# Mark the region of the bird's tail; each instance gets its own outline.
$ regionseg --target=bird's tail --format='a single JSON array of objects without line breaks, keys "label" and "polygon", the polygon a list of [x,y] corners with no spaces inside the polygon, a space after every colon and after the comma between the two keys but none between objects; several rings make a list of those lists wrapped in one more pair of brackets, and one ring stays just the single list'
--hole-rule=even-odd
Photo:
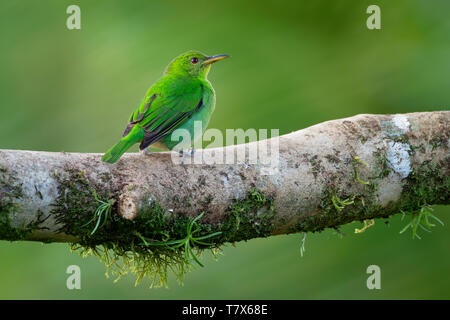
[{"label": "bird's tail", "polygon": [[133,145],[138,141],[142,140],[143,136],[143,129],[137,126],[135,126],[130,132],[127,136],[123,137],[120,141],[111,148],[103,155],[102,160],[103,162],[114,163]]}]

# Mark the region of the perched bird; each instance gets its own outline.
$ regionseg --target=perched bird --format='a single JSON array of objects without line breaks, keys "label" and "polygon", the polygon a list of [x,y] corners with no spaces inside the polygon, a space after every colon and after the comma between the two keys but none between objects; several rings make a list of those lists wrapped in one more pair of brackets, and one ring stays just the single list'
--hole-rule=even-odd
[{"label": "perched bird", "polygon": [[201,121],[202,129],[205,130],[215,107],[215,93],[211,83],[206,79],[212,63],[228,57],[230,55],[223,55],[207,56],[199,52],[193,51],[180,55],[170,62],[161,78],[149,88],[141,104],[132,114],[121,140],[104,154],[102,161],[114,164],[133,144],[140,142],[139,149],[144,152],[151,145],[161,149],[172,150],[180,141],[172,141],[171,136],[176,129],[186,129],[194,138],[194,121]]}]

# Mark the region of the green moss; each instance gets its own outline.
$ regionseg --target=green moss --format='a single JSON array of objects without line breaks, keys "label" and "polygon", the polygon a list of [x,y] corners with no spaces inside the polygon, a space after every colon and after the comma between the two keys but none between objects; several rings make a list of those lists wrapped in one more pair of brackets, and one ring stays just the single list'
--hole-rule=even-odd
[{"label": "green moss", "polygon": [[340,199],[337,195],[333,195],[331,199],[332,202],[335,208],[338,212],[341,212],[346,206],[354,204],[354,196],[344,199]]},{"label": "green moss", "polygon": [[290,232],[319,232],[327,228],[331,228],[335,229],[340,225],[355,221],[363,221],[377,217],[383,217],[388,216],[391,212],[391,207],[386,210],[376,203],[377,199],[377,179],[382,178],[389,174],[390,169],[387,165],[387,160],[384,155],[380,153],[377,157],[377,162],[375,170],[375,176],[368,178],[366,182],[360,178],[360,169],[369,166],[357,156],[352,157],[353,176],[352,181],[360,186],[358,193],[349,193],[345,190],[339,190],[333,185],[328,186],[324,191],[317,210],[317,215],[311,216],[304,218],[298,222],[291,228]]},{"label": "green moss", "polygon": [[273,198],[265,195],[260,191],[255,189],[250,189],[247,195],[244,199],[235,199],[226,212],[227,217],[224,222],[220,224],[217,230],[222,232],[222,234],[218,240],[220,243],[246,240],[258,237],[266,237],[271,235],[273,230],[273,225],[272,221],[275,214],[273,202]]},{"label": "green moss", "polygon": [[[98,186],[91,186],[85,177],[83,172],[68,170],[67,172],[59,173],[55,172],[55,177],[58,182],[58,191],[59,195],[53,206],[52,213],[56,216],[56,222],[62,225],[58,231],[73,235],[80,239],[81,242],[95,244],[100,242],[96,236],[90,237],[92,227],[89,223],[96,211],[99,204],[95,198],[95,192],[100,199],[108,199],[114,196]],[[111,223],[108,220],[107,224]],[[67,174],[67,176],[62,175]]]},{"label": "green moss", "polygon": [[387,177],[392,170],[389,164],[386,154],[384,150],[381,150],[374,152],[373,155],[375,159],[375,165],[374,167],[375,173],[372,179],[379,178],[383,179],[383,178]]},{"label": "green moss", "polygon": [[448,136],[447,139],[443,136],[437,136],[430,140],[429,144],[431,145],[432,149],[433,150],[440,147],[445,146],[448,139]]},{"label": "green moss", "polygon": [[430,160],[422,163],[412,172],[407,176],[402,192],[400,210],[406,212],[413,212],[431,204],[447,204],[450,197],[450,176],[442,174],[443,170],[439,167],[449,165],[444,163],[440,164],[433,164]]},{"label": "green moss", "polygon": [[10,220],[9,215],[10,213],[14,212],[14,204],[2,202],[0,205],[0,235],[1,239],[11,241],[16,241],[26,239],[26,237],[30,235],[33,229],[27,227],[19,228],[13,227]]},{"label": "green moss", "polygon": [[[227,211],[225,220],[220,225],[212,225],[202,222],[202,215],[194,219],[188,217],[171,213],[148,196],[150,204],[141,209],[134,220],[127,220],[117,214],[117,207],[112,200],[117,196],[97,185],[91,185],[82,172],[67,171],[64,178],[61,174],[57,177],[59,184],[59,195],[53,210],[61,226],[60,231],[75,236],[78,240],[71,248],[78,251],[83,255],[96,255],[107,265],[107,274],[111,273],[119,278],[129,273],[137,274],[136,284],[145,277],[150,278],[150,286],[166,286],[168,273],[174,273],[180,282],[193,265],[192,259],[201,264],[196,258],[206,249],[216,252],[223,243],[250,239],[256,237],[269,236],[272,230],[273,200],[265,196],[261,192],[252,189],[244,199],[234,201]],[[105,223],[101,223],[93,234],[92,218],[98,211],[98,206],[109,202],[111,211]]]},{"label": "green moss", "polygon": [[36,223],[30,223],[19,228],[15,227],[11,225],[11,216],[15,214],[20,208],[19,202],[17,201],[23,197],[22,187],[18,184],[17,179],[6,170],[6,168],[0,167],[0,238],[5,240],[14,241],[26,239],[36,227]]},{"label": "green moss", "polygon": [[396,137],[392,140],[394,140],[394,142],[404,143],[408,143],[408,139],[405,135],[401,135],[401,136]]},{"label": "green moss", "polygon": [[367,143],[368,138],[362,135],[361,134],[360,139],[361,143],[364,144],[365,144],[366,141]]},{"label": "green moss", "polygon": [[[82,172],[66,171],[67,176],[58,175],[59,189],[59,196],[54,206],[53,212],[56,216],[56,220],[61,226],[59,231],[75,236],[78,240],[77,244],[72,244],[71,248],[80,251],[82,255],[96,255],[106,264],[107,270],[119,278],[130,272],[137,275],[137,283],[145,276],[150,277],[150,285],[163,286],[167,285],[167,277],[169,270],[173,271],[180,280],[190,267],[190,262],[185,259],[182,247],[178,250],[162,246],[148,248],[142,239],[152,242],[157,242],[183,238],[188,224],[190,222],[189,218],[177,218],[164,211],[160,205],[154,202],[149,206],[141,210],[133,221],[125,219],[117,214],[117,207],[112,200],[116,196],[98,185],[91,185]],[[110,213],[105,221],[93,232],[92,220],[102,203],[110,203]]]},{"label": "green moss", "polygon": [[339,213],[345,208],[346,205],[351,205],[345,200],[346,204],[340,208],[338,203],[341,203],[340,198],[335,190],[331,190],[327,189],[324,193],[319,205],[319,210],[318,214],[313,216],[309,216],[303,219],[296,223],[294,227],[291,228],[290,232],[319,232],[323,230],[328,227],[332,227],[340,224],[343,216]]},{"label": "green moss", "polygon": [[430,204],[448,204],[450,197],[450,177],[442,173],[446,163],[434,164],[430,161],[424,162],[404,180],[404,184],[399,201],[389,203],[383,207],[377,203],[377,180],[385,177],[392,171],[387,165],[387,158],[380,152],[376,157],[375,175],[366,181],[359,179],[358,165],[363,163],[357,158],[353,157],[354,179],[355,183],[362,184],[361,193],[349,194],[344,190],[339,192],[333,187],[328,187],[325,191],[318,208],[318,215],[310,216],[299,221],[290,231],[295,232],[317,232],[327,228],[335,228],[339,225],[354,221],[364,221],[368,219],[388,217],[393,214],[402,212],[411,214],[415,220]]},{"label": "green moss", "polygon": [[312,172],[315,178],[316,178],[319,173],[321,172],[322,168],[321,164],[321,160],[319,160],[317,155],[315,155],[310,159],[310,163],[312,167]]},{"label": "green moss", "polygon": [[357,156],[352,156],[353,177],[352,181],[360,186],[360,192],[356,193],[349,193],[344,190],[338,190],[335,186],[329,185],[324,191],[318,207],[318,214],[314,216],[310,216],[299,221],[291,230],[293,232],[316,232],[321,231],[326,228],[336,228],[340,225],[355,221],[362,221],[376,217],[388,216],[390,211],[385,212],[381,206],[376,204],[377,198],[377,179],[386,177],[390,172],[385,155],[380,152],[375,154],[376,160],[376,164],[374,169],[375,175],[369,178],[365,181],[360,178],[360,172],[361,168],[368,167],[367,163],[363,161]]},{"label": "green moss", "polygon": [[364,185],[364,189],[363,193],[353,194],[349,194],[344,191],[338,192],[334,189],[326,189],[318,207],[318,214],[313,216],[309,216],[296,223],[290,232],[319,232],[327,228],[331,228],[335,229],[339,226],[348,223],[356,221],[362,221],[376,217],[384,217],[390,214],[385,212],[381,206],[375,204],[376,197],[375,193],[376,185],[372,183],[367,185]]},{"label": "green moss", "polygon": [[364,165],[368,168],[368,164],[360,159],[358,156],[353,156],[352,159],[353,173],[355,181],[361,184],[367,185],[368,183],[369,185],[369,181],[364,181],[360,179],[360,176],[358,166],[360,165]]},{"label": "green moss", "polygon": [[[176,213],[170,212],[148,196],[150,204],[139,211],[135,220],[126,220],[117,214],[117,206],[113,201],[118,196],[100,185],[94,185],[87,180],[82,172],[67,171],[64,176],[57,176],[60,184],[59,197],[55,204],[54,211],[61,226],[60,231],[73,235],[80,240],[71,248],[80,250],[83,255],[92,254],[99,256],[110,272],[119,278],[129,273],[137,274],[137,282],[147,276],[150,280],[150,285],[163,286],[167,285],[168,273],[174,273],[180,281],[193,266],[191,256],[194,260],[205,250],[217,251],[224,242],[232,242],[270,236],[273,231],[274,206],[273,197],[263,194],[260,190],[250,189],[244,198],[234,200],[225,213],[225,219],[220,223],[209,224],[200,216],[194,221],[180,212]],[[358,194],[349,194],[344,190],[337,190],[331,186],[325,190],[319,205],[317,215],[304,218],[289,231],[294,232],[314,232],[329,228],[336,228],[340,225],[354,221],[363,221],[377,217],[385,217],[393,213],[402,211],[413,212],[430,203],[448,203],[449,193],[449,178],[441,174],[439,168],[428,163],[424,163],[406,179],[401,202],[393,202],[382,208],[377,202],[377,179],[384,177],[390,173],[385,156],[380,153],[375,170],[377,175],[363,182],[359,177],[359,171],[365,163],[358,158],[353,157],[354,180],[361,188]],[[106,220],[92,233],[93,225],[88,223],[95,214],[101,203],[109,203],[111,211]],[[191,241],[189,248],[184,245],[193,237],[209,239],[207,243]],[[179,200],[175,195],[174,201],[178,199],[179,204],[191,205],[188,197]],[[213,199],[207,195],[202,204],[205,209]],[[192,250],[194,254],[186,254],[186,250]],[[188,232],[190,224],[193,232]]]},{"label": "green moss", "polygon": [[431,232],[430,229],[436,227],[436,221],[443,226],[445,225],[442,221],[432,214],[433,210],[430,206],[423,206],[419,211],[410,213],[411,217],[410,222],[398,233],[404,233],[406,230],[411,229],[411,234],[413,239],[417,238],[421,239],[418,233],[419,228],[427,232]]},{"label": "green moss", "polygon": [[[169,243],[173,241],[186,238],[188,225],[193,221],[187,217],[178,218],[168,214],[157,202],[142,210],[136,218],[132,221],[121,218],[116,215],[112,217],[108,226],[97,231],[93,236],[73,245],[72,249],[81,249],[82,255],[91,254],[100,257],[107,267],[107,274],[112,273],[117,279],[129,273],[137,275],[136,285],[146,276],[150,281],[150,286],[167,286],[168,275],[172,272],[181,283],[184,276],[192,267],[192,262],[186,254],[183,246],[176,248],[170,245],[154,245],[163,242]],[[197,235],[207,235],[211,228],[201,223],[195,223]],[[211,246],[201,245],[191,248],[198,257],[205,248],[213,249],[217,246],[213,243]]]},{"label": "green moss", "polygon": [[336,164],[340,162],[339,158],[337,156],[330,154],[326,155],[325,158],[331,163],[332,163]]}]

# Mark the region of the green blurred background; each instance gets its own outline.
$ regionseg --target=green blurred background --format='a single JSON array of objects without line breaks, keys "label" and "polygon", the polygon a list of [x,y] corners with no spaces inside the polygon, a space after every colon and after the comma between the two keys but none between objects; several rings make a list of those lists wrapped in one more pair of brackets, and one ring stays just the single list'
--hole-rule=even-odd
[{"label": "green blurred background", "polygon": [[[417,0],[377,1],[256,1],[245,3],[237,0],[209,1],[30,1],[1,0],[0,8],[0,148],[77,152],[104,152],[120,135],[132,110],[138,105],[148,86],[160,76],[167,63],[175,56],[190,49],[197,49],[209,54],[231,54],[232,58],[214,65],[209,77],[217,92],[216,111],[210,124],[213,128],[279,128],[282,134],[328,120],[364,113],[394,113],[448,109],[450,81],[450,2]],[[240,243],[236,247],[226,246],[217,262],[208,255],[204,256],[205,268],[198,268],[187,275],[184,286],[179,286],[173,277],[169,282],[169,289],[148,289],[145,282],[135,288],[133,276],[115,283],[104,276],[104,266],[95,258],[84,259],[70,252],[66,244],[14,243],[0,241],[0,298],[89,299],[311,299],[450,298],[450,231],[450,207],[436,207],[436,215],[446,223],[418,241],[398,232],[407,221],[398,216],[391,218],[389,227],[381,219],[364,234],[353,234],[356,223],[342,228],[346,235],[342,237],[331,231],[307,235],[305,257],[300,256],[301,235],[280,236]],[[66,267],[71,264],[80,265],[82,274],[81,290],[66,290]],[[382,275],[382,289],[370,291],[366,287],[366,268],[372,264],[380,265]],[[382,30],[366,29],[366,9],[371,3],[381,6]],[[66,7],[77,3],[81,8],[81,30],[66,30]]]}]

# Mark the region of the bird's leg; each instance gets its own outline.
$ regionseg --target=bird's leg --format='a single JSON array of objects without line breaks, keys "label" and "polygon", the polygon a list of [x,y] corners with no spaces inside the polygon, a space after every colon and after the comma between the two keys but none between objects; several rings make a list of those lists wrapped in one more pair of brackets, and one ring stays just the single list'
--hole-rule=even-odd
[{"label": "bird's leg", "polygon": [[181,165],[184,165],[185,153],[183,149],[181,149],[178,151],[181,157],[182,157],[181,161]]},{"label": "bird's leg", "polygon": [[193,157],[195,152],[195,148],[193,148],[189,151],[186,151],[182,149],[178,151],[181,157],[182,157],[181,164],[184,165],[184,161],[186,157],[187,154],[188,156]]},{"label": "bird's leg", "polygon": [[142,153],[142,154],[147,156],[152,154],[156,152],[154,152],[150,151],[148,146],[147,148],[146,148],[142,150],[139,151]]}]

